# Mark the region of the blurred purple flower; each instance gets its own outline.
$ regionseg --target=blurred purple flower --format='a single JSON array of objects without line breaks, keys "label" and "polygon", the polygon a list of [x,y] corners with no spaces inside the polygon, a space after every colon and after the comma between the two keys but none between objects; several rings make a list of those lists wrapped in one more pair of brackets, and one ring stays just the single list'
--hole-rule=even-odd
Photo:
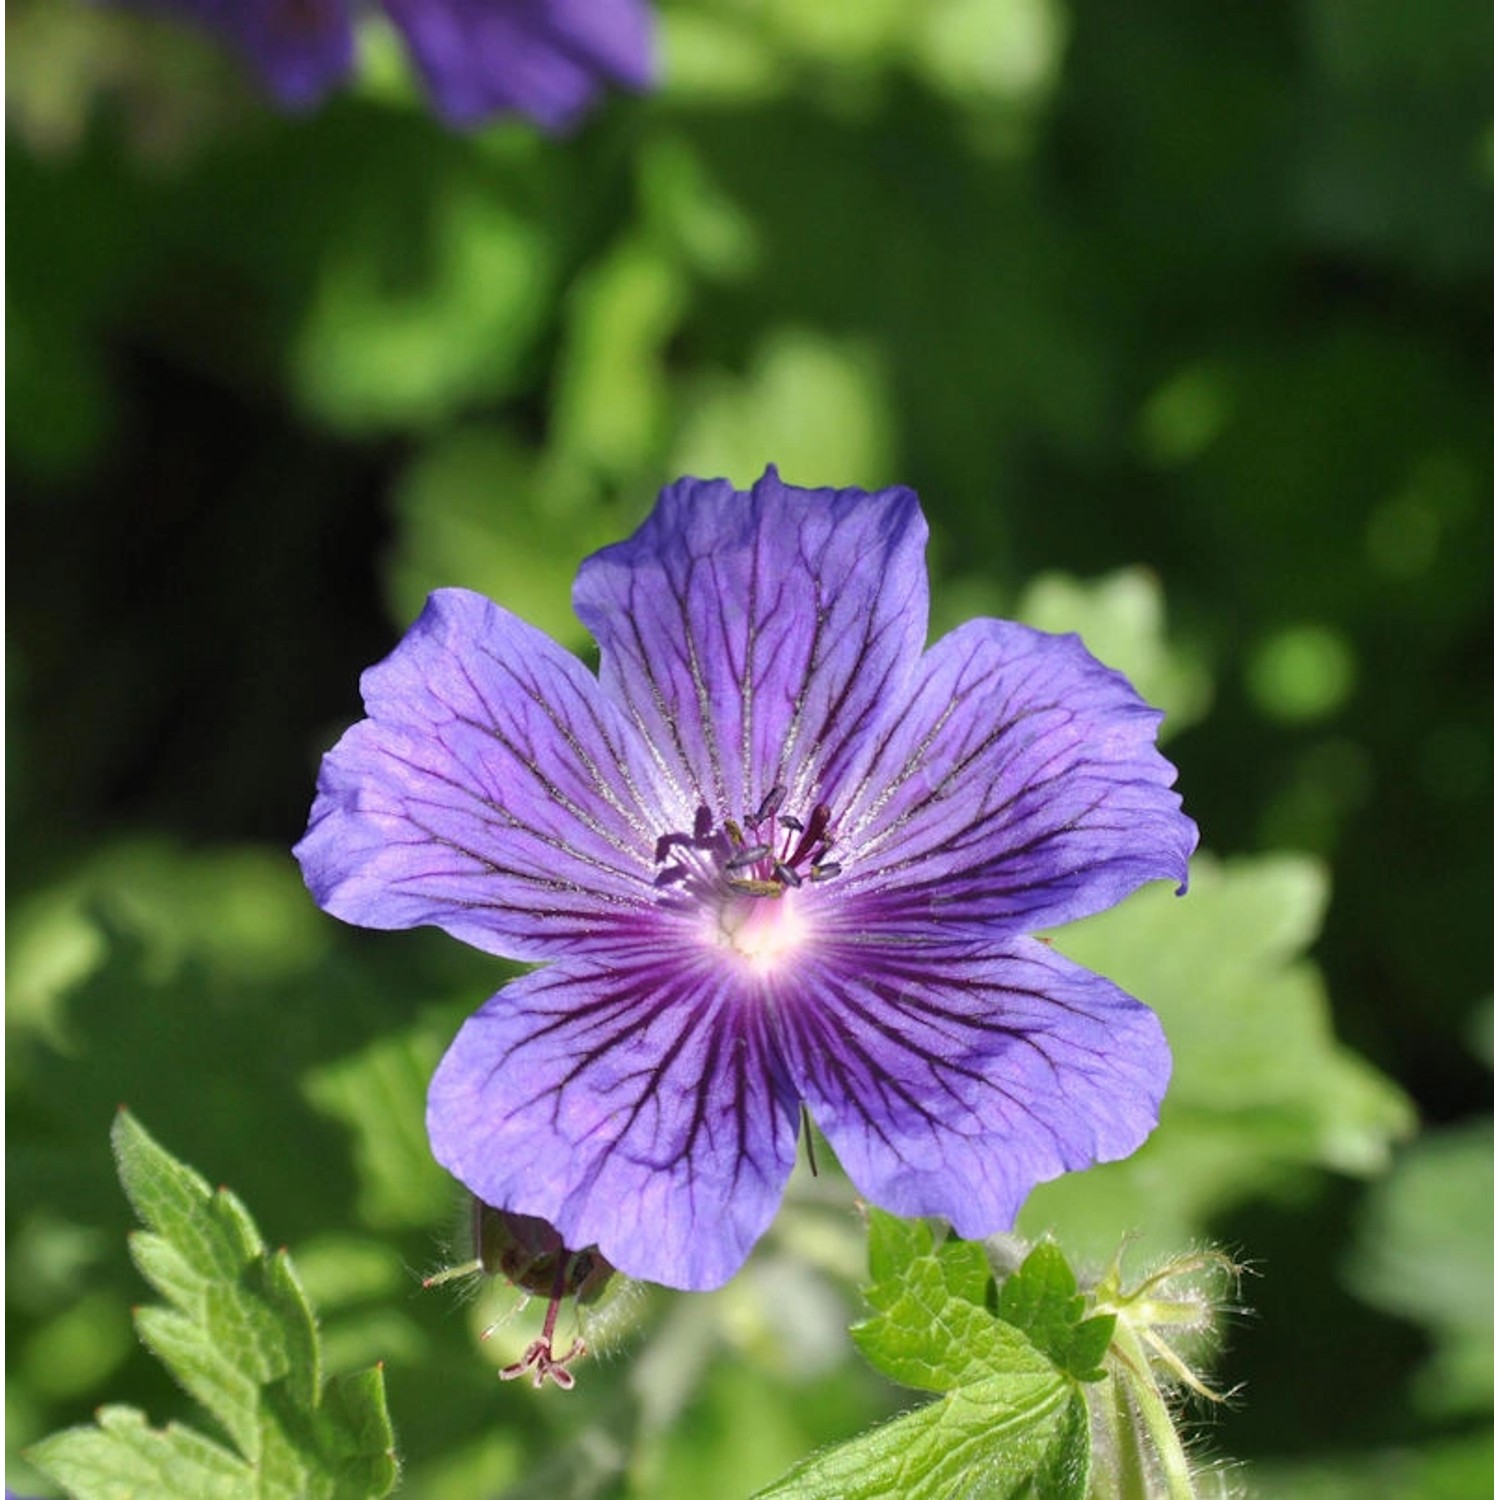
[{"label": "blurred purple flower", "polygon": [[[523,113],[550,131],[563,131],[574,125],[608,83],[644,90],[653,78],[653,28],[649,0],[382,0],[384,8],[403,36],[423,78],[436,112],[450,125],[469,128],[502,113]],[[353,64],[353,0],[153,0],[157,5],[200,22],[241,54],[282,104],[294,110],[313,107],[346,78]]]},{"label": "blurred purple flower", "polygon": [[573,599],[601,650],[599,677],[518,617],[465,590],[440,590],[393,654],[362,678],[367,714],[325,758],[309,831],[297,850],[310,891],[335,916],[379,929],[433,924],[489,952],[544,966],[503,988],[463,1026],[430,1086],[428,1127],[436,1157],[485,1202],[550,1221],[568,1244],[594,1245],[626,1275],[696,1290],[726,1281],[770,1222],[793,1162],[803,1100],[863,1195],[899,1215],[943,1215],[970,1238],[1005,1229],[1036,1182],[1133,1151],[1153,1128],[1171,1064],[1158,1022],[1146,1007],[1026,934],[1101,911],[1153,878],[1184,882],[1197,831],[1170,788],[1176,773],[1153,747],[1159,716],[1078,641],[991,618],[971,621],[926,649],[925,524],[912,491],[798,490],[771,470],[745,495],[725,481],[678,481],[635,535],[583,562]]}]

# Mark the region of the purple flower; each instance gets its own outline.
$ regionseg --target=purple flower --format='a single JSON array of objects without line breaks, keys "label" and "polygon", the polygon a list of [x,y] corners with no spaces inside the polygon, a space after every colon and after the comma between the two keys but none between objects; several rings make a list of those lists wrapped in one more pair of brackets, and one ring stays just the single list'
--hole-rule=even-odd
[{"label": "purple flower", "polygon": [[[439,115],[451,126],[472,127],[500,113],[522,113],[552,132],[571,128],[609,82],[643,90],[652,79],[652,19],[648,0],[383,0],[384,8],[403,35]],[[241,54],[285,107],[298,110],[313,107],[346,78],[353,64],[352,0],[155,0],[159,5],[203,24]]]},{"label": "purple flower", "polygon": [[1130,1154],[1154,1126],[1171,1059],[1151,1011],[1028,934],[1102,910],[1153,878],[1184,882],[1197,831],[1170,788],[1175,772],[1153,747],[1160,716],[1079,643],[996,619],[972,620],[924,651],[928,609],[923,519],[912,491],[801,490],[769,471],[747,495],[723,481],[679,480],[636,534],[583,562],[573,601],[601,648],[600,675],[507,611],[463,589],[438,591],[398,648],[361,681],[368,714],[325,758],[309,831],[296,852],[316,900],[339,918],[380,929],[433,924],[489,952],[543,966],[503,988],[462,1027],[431,1083],[427,1124],[436,1157],[486,1203],[548,1220],[568,1245],[594,1245],[624,1274],[690,1290],[731,1277],[772,1218],[793,1163],[803,1101],[863,1195],[898,1215],[942,1215],[969,1238],[1007,1228],[1031,1187],[1062,1172]]}]

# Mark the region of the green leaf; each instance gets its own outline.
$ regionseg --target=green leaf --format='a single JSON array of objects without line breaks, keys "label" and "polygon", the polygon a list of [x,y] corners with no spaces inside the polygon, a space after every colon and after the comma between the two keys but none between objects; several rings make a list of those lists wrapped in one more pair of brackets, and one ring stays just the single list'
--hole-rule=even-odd
[{"label": "green leaf", "polygon": [[292,348],[291,382],[302,402],[320,422],[354,433],[435,427],[468,404],[511,391],[547,308],[553,250],[544,226],[516,200],[516,193],[475,159],[414,162],[402,143],[400,158],[386,155],[378,193],[367,183],[358,201],[337,206],[350,217],[349,230],[325,245],[311,298]]},{"label": "green leaf", "polygon": [[36,1444],[28,1455],[36,1467],[81,1500],[119,1500],[147,1494],[168,1500],[223,1496],[231,1500],[360,1500],[389,1494],[398,1472],[379,1368],[323,1383],[315,1319],[286,1251],[268,1254],[251,1216],[227,1189],[212,1190],[201,1176],[163,1151],[131,1115],[122,1110],[111,1133],[122,1185],[147,1230],[131,1236],[131,1253],[144,1277],[168,1303],[136,1311],[138,1334],[181,1384],[214,1418],[234,1447],[181,1427],[150,1428],[143,1413],[122,1406],[100,1408],[96,1427],[67,1429]]},{"label": "green leaf", "polygon": [[682,428],[666,469],[674,473],[725,475],[744,487],[755,481],[769,462],[776,464],[786,482],[807,485],[824,484],[830,475],[840,475],[840,482],[877,486],[890,482],[893,472],[890,435],[894,428],[895,401],[879,350],[859,339],[839,340],[801,328],[781,327],[768,333],[757,348],[746,376],[706,373],[691,383],[684,396]]},{"label": "green leaf", "polygon": [[143,1414],[130,1407],[104,1406],[96,1412],[96,1427],[68,1429],[33,1446],[27,1456],[39,1470],[66,1488],[70,1494],[92,1500],[133,1500],[142,1494],[201,1497],[205,1500],[241,1500],[252,1493],[246,1464],[219,1445],[175,1424],[159,1431],[149,1427]]},{"label": "green leaf", "polygon": [[432,1159],[423,1124],[427,1084],[449,1038],[440,1023],[424,1021],[414,1027],[375,1040],[360,1051],[313,1071],[303,1079],[303,1093],[317,1110],[347,1127],[353,1133],[355,1162],[359,1178],[358,1212],[366,1224],[381,1231],[428,1225],[449,1213],[453,1200],[453,1182]]},{"label": "green leaf", "polygon": [[933,1229],[924,1222],[903,1221],[874,1208],[869,1209],[872,1283],[864,1293],[875,1315],[850,1329],[855,1343],[878,1370],[903,1384],[924,1390],[945,1391],[964,1381],[995,1372],[992,1334],[996,1321],[984,1305],[992,1277],[980,1244],[956,1240],[938,1244]]},{"label": "green leaf", "polygon": [[443,431],[420,449],[399,479],[394,498],[398,532],[385,569],[385,589],[393,620],[403,626],[418,615],[430,591],[442,586],[464,586],[491,597],[567,646],[581,648],[589,638],[571,608],[571,583],[580,556],[616,539],[624,527],[618,514],[603,503],[599,487],[578,464],[556,456],[539,460],[526,446],[492,424],[470,424]]},{"label": "green leaf", "polygon": [[[962,1387],[861,1437],[813,1456],[771,1486],[758,1492],[755,1500],[917,1500],[986,1500],[1033,1495],[1050,1500],[1071,1500],[1084,1494],[1087,1481],[1087,1418],[1082,1397],[1057,1374],[1050,1372],[995,1376]],[[1042,1489],[1044,1476],[1053,1487]]]},{"label": "green leaf", "polygon": [[1494,1285],[1493,1276],[1493,1123],[1488,1119],[1425,1134],[1399,1157],[1392,1173],[1371,1190],[1348,1278],[1367,1301],[1426,1326],[1436,1350],[1417,1377],[1414,1398],[1419,1409],[1443,1416],[1489,1411],[1493,1398]]},{"label": "green leaf", "polygon": [[869,1263],[872,1285],[866,1290],[866,1299],[875,1307],[890,1286],[897,1285],[913,1263],[927,1256],[936,1259],[944,1286],[952,1295],[984,1307],[993,1280],[988,1260],[978,1242],[949,1238],[927,1221],[903,1219],[871,1206],[867,1211],[869,1230]]},{"label": "green leaf", "polygon": [[1045,1241],[1034,1248],[1018,1270],[1006,1279],[1000,1290],[999,1313],[1003,1319],[1025,1333],[1035,1348],[1049,1357],[1058,1368],[1082,1381],[1095,1381],[1105,1378],[1100,1363],[1113,1335],[1116,1320],[1111,1314],[1085,1318],[1086,1299],[1077,1291],[1077,1280],[1059,1248]]},{"label": "green leaf", "polygon": [[579,279],[570,296],[570,327],[561,363],[556,401],[556,440],[560,450],[600,473],[624,478],[648,469],[659,458],[669,427],[673,404],[666,376],[667,346],[682,322],[690,297],[689,279],[674,258],[646,239],[625,240]]},{"label": "green leaf", "polygon": [[[941,1243],[928,1223],[902,1221],[873,1208],[869,1213],[872,1284],[865,1293],[873,1314],[851,1330],[856,1344],[876,1368],[905,1385],[941,1393],[938,1400],[803,1463],[763,1493],[762,1497],[836,1497],[995,1495],[1082,1496],[1087,1483],[1090,1459],[1086,1408],[1075,1383],[1023,1329],[995,1317],[987,1306],[993,1280],[982,1245],[952,1239]],[[1065,1265],[1069,1308],[1077,1287]]]}]

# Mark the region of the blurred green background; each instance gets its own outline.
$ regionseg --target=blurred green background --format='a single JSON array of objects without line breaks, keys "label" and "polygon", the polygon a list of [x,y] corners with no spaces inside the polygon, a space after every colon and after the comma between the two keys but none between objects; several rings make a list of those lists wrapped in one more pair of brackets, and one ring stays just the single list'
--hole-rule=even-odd
[{"label": "blurred green background", "polygon": [[[286,852],[304,824],[318,754],[358,711],[357,672],[386,652],[432,586],[476,586],[583,650],[567,591],[579,557],[634,526],[661,484],[687,471],[750,483],[768,460],[798,484],[914,485],[932,522],[936,625],[1006,611],[1084,635],[1166,705],[1186,801],[1216,856],[1193,896],[1103,937],[1098,965],[1164,1008],[1184,1090],[1174,1141],[1200,1146],[1196,1196],[1162,1187],[1162,1224],[1227,1243],[1256,1269],[1219,1373],[1243,1395],[1206,1419],[1208,1447],[1250,1461],[1258,1494],[1453,1498],[1489,1492],[1491,1399],[1490,12],[1465,0],[1273,0],[1240,8],[1149,0],[682,0],[661,7],[663,87],[647,100],[616,100],[563,143],[516,123],[457,138],[425,116],[390,35],[367,28],[361,84],[308,121],[276,117],[214,49],[155,20],[63,0],[17,0],[8,8],[10,481],[7,1412],[10,1451],[112,1398],[143,1403],[157,1422],[186,1409],[129,1329],[139,1299],[105,1135],[123,1100],[169,1148],[245,1197],[272,1242],[293,1246],[340,1363],[384,1359],[412,1494],[736,1495],[898,1404],[846,1350],[861,1243],[836,1188],[805,1183],[746,1276],[712,1299],[636,1295],[623,1316],[651,1334],[561,1403],[495,1385],[472,1332],[495,1313],[417,1297],[413,1275],[440,1263],[456,1196],[427,1158],[419,1108],[426,1076],[462,1016],[502,981],[500,967],[432,934],[354,934],[313,910]],[[1046,1206],[1088,1246],[1156,1214],[1149,1161],[1127,1196],[1069,1183]],[[1310,1029],[1302,1068],[1233,1105],[1244,1027],[1272,1057],[1283,999]],[[1296,1004],[1255,977],[1295,962]],[[1212,937],[1250,925],[1249,949],[1231,960]],[[1221,1103],[1234,1130],[1211,1151],[1205,1118]],[[44,1489],[14,1458],[11,1487]]]}]

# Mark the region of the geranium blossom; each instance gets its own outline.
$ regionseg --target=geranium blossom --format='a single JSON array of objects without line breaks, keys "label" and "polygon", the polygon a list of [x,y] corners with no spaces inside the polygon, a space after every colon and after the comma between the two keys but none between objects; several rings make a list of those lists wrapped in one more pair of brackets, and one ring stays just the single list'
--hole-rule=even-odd
[{"label": "geranium blossom", "polygon": [[667,489],[639,532],[582,563],[573,600],[600,648],[599,674],[500,606],[460,589],[438,591],[397,649],[362,678],[367,714],[325,758],[309,831],[297,850],[311,892],[335,916],[379,929],[433,924],[484,950],[542,966],[507,985],[464,1025],[432,1080],[427,1124],[436,1157],[485,1203],[548,1220],[568,1245],[594,1245],[625,1274],[683,1288],[712,1288],[732,1275],[771,1220],[793,1163],[804,1104],[862,1194],[895,1214],[943,1216],[969,1238],[1006,1228],[1035,1183],[1134,1150],[1153,1127],[1171,1063],[1158,1022],[1146,1007],[1029,934],[1100,911],[1151,879],[1184,882],[1196,836],[1153,739],[1161,717],[1071,636],[1051,636],[1005,620],[974,619],[927,648],[926,526],[912,491],[802,490],[782,483],[773,468],[746,495],[722,480],[685,479]]},{"label": "geranium blossom", "polygon": [[[610,83],[645,89],[652,75],[652,19],[648,0],[381,0],[385,10],[403,36],[438,114],[452,126],[473,126],[501,113],[524,113],[549,130],[567,130]],[[354,63],[353,0],[139,0],[199,22],[240,53],[281,103],[292,109],[310,108],[346,79]]]}]

